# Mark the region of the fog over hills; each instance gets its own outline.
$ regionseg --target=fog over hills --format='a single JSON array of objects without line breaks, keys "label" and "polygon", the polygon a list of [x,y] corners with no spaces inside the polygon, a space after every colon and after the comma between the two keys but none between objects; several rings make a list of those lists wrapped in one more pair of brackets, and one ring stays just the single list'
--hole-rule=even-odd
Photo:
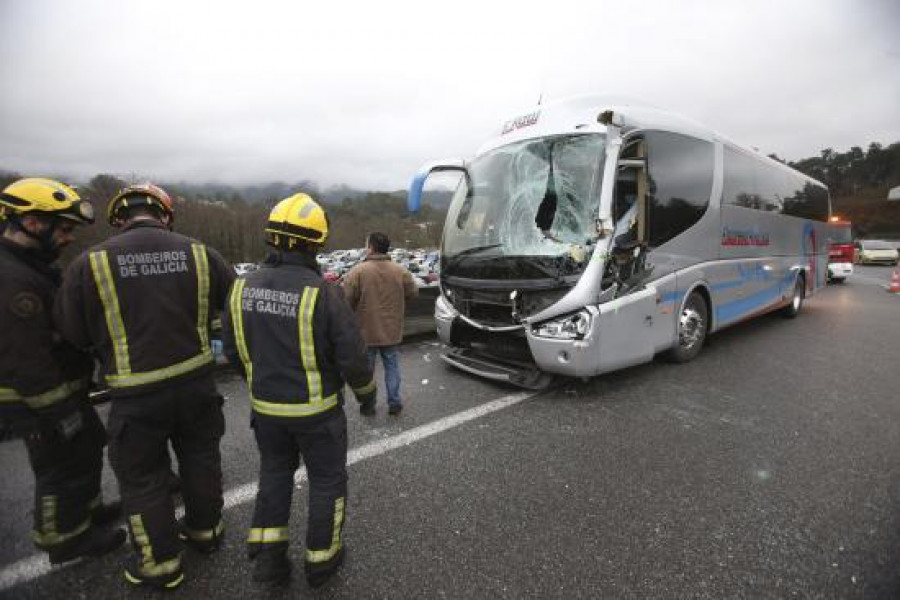
[{"label": "fog over hills", "polygon": [[[172,182],[161,180],[152,180],[157,184],[177,195],[197,197],[213,200],[232,200],[239,198],[247,202],[270,204],[299,192],[305,192],[325,204],[339,204],[346,199],[357,200],[371,193],[384,193],[405,199],[407,190],[388,191],[357,188],[343,184],[321,188],[316,182],[309,180],[301,180],[291,183],[280,181],[256,184],[234,185],[216,182],[199,183],[186,181]],[[59,173],[24,174],[0,167],[0,182],[10,182],[22,177],[31,176],[45,176],[86,188],[91,182],[65,176]],[[435,186],[435,189],[426,189],[421,202],[440,208],[448,206],[452,195],[452,190]],[[149,180],[138,175],[121,176],[122,180],[135,182]]]}]

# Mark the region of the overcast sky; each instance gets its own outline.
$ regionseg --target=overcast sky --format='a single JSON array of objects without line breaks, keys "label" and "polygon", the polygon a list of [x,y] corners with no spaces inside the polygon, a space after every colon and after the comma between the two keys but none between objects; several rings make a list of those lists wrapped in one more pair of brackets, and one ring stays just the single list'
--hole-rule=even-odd
[{"label": "overcast sky", "polygon": [[470,155],[504,120],[536,103],[579,94],[606,92],[633,96],[693,118],[745,144],[792,160],[810,156],[829,146],[844,152],[851,146],[900,141],[900,2],[893,0],[522,1],[457,0],[451,3],[378,1],[365,2],[130,0],[0,0],[0,168],[28,174],[66,174],[83,178],[101,172],[161,179],[239,183],[312,179],[325,186],[342,183],[370,189],[403,189],[418,166],[429,159]]}]

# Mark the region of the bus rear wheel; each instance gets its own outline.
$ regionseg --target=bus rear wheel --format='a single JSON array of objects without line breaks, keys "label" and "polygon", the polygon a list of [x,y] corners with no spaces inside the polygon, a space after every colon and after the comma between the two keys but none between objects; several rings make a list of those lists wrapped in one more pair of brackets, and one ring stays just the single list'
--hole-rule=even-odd
[{"label": "bus rear wheel", "polygon": [[678,320],[676,343],[668,353],[669,360],[676,363],[683,363],[692,360],[701,350],[707,334],[709,321],[708,308],[705,300],[699,292],[692,292],[685,303]]},{"label": "bus rear wheel", "polygon": [[805,296],[805,280],[802,275],[798,275],[796,279],[792,296],[789,304],[781,309],[781,314],[786,318],[795,318],[799,313],[802,307]]}]

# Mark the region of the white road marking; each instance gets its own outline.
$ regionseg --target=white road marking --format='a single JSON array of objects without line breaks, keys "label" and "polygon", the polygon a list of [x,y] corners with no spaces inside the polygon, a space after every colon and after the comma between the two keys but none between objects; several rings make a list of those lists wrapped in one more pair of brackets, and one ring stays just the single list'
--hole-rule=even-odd
[{"label": "white road marking", "polygon": [[[350,450],[347,459],[348,466],[385,454],[393,450],[404,447],[460,425],[515,405],[536,396],[539,392],[525,391],[505,396],[478,406],[403,432],[395,436],[371,442]],[[75,561],[53,569],[44,554],[37,554],[18,561],[0,570],[0,593],[16,585],[29,582],[52,572],[59,572],[81,562]],[[255,500],[258,484],[254,482],[228,490],[224,495],[224,509],[229,509]],[[295,475],[295,483],[299,484],[306,480],[306,469],[301,467]],[[180,517],[184,510],[179,507],[177,512]]]}]

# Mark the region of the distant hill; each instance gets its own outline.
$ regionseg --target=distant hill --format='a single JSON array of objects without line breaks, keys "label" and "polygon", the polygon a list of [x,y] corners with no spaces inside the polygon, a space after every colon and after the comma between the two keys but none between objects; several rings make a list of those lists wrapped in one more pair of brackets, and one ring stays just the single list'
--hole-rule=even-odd
[{"label": "distant hill", "polygon": [[[240,197],[248,203],[270,203],[284,198],[298,192],[305,192],[326,204],[337,204],[348,198],[353,199],[361,198],[372,191],[355,188],[345,185],[332,186],[322,189],[317,183],[307,180],[302,180],[294,183],[276,182],[259,185],[229,185],[218,183],[199,183],[182,182],[167,184],[173,189],[184,195],[218,199]],[[161,183],[165,188],[167,183]]]},{"label": "distant hill", "polygon": [[[451,190],[438,189],[434,190],[426,190],[422,196],[422,204],[431,206],[438,209],[446,209],[450,204],[454,192]],[[405,199],[406,193],[407,192],[403,192],[404,196]]]}]

